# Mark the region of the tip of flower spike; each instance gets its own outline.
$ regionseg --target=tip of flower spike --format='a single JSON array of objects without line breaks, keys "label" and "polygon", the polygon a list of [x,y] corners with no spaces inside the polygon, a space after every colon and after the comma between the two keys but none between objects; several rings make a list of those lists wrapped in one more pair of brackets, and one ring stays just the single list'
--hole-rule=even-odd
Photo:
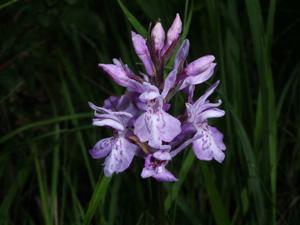
[{"label": "tip of flower spike", "polygon": [[176,13],[176,15],[174,21],[175,24],[180,27],[182,26],[182,23],[179,13]]},{"label": "tip of flower spike", "polygon": [[161,23],[159,22],[157,22],[155,26],[153,28],[151,32],[151,37],[154,43],[155,50],[159,52],[160,51],[161,51],[164,46],[165,36],[165,32],[163,28]]},{"label": "tip of flower spike", "polygon": [[168,31],[168,38],[172,40],[177,39],[182,30],[182,23],[179,13],[177,13],[175,18],[169,30]]}]

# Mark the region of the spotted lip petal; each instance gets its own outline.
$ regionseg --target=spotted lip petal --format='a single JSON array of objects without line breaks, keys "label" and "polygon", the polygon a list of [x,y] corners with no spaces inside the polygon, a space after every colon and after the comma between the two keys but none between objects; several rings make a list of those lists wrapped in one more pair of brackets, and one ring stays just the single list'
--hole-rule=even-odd
[{"label": "spotted lip petal", "polygon": [[129,167],[138,148],[137,146],[133,144],[128,141],[123,137],[120,137],[116,138],[112,146],[112,148],[111,152],[106,158],[104,164],[104,173],[106,176],[110,176],[114,173],[119,173],[124,171],[125,170]]},{"label": "spotted lip petal", "polygon": [[111,137],[109,138],[105,138],[97,142],[95,146],[89,152],[92,157],[92,158],[97,159],[106,157],[111,151],[112,147],[112,146],[114,139],[115,138]]},{"label": "spotted lip petal", "polygon": [[[154,148],[160,148],[163,141],[168,142],[172,141],[181,131],[180,125],[181,125],[180,121],[163,110],[163,102],[162,97],[158,97],[152,100],[152,94],[146,94],[149,95],[145,100],[150,99],[147,103],[147,107],[146,111],[139,116],[134,123],[134,134],[143,142],[147,141],[150,146]],[[145,93],[141,94],[144,95]]]},{"label": "spotted lip petal", "polygon": [[224,151],[226,148],[223,142],[223,136],[216,128],[208,126],[207,130],[204,129],[198,132],[202,132],[203,134],[201,137],[193,142],[193,150],[196,156],[199,160],[210,160],[215,159],[217,162],[222,163],[225,157]]},{"label": "spotted lip petal", "polygon": [[177,181],[177,178],[169,171],[164,167],[167,165],[167,161],[154,161],[153,157],[152,155],[148,155],[145,159],[145,163],[141,175],[142,178],[147,178],[152,177],[157,180],[163,182],[173,182]]}]

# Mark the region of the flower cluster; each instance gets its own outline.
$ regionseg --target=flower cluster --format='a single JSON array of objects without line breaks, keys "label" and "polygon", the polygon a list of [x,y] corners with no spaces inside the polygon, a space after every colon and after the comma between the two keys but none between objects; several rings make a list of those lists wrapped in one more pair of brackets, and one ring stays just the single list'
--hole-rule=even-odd
[{"label": "flower cluster", "polygon": [[[219,81],[213,84],[201,97],[194,101],[194,92],[195,86],[208,80],[213,74],[216,65],[214,56],[208,55],[187,63],[186,59],[189,49],[189,43],[187,39],[183,41],[176,54],[172,70],[167,74],[167,65],[179,42],[182,29],[182,23],[178,14],[166,34],[160,22],[157,22],[151,31],[151,37],[147,40],[135,32],[131,33],[134,50],[144,66],[145,72],[140,72],[138,76],[125,64],[121,60],[113,59],[113,64],[99,64],[99,67],[119,85],[126,88],[125,94],[118,97],[113,96],[104,101],[104,107],[98,107],[91,103],[88,104],[94,111],[93,125],[110,127],[113,131],[113,136],[100,140],[89,152],[94,159],[105,158],[104,167],[105,176],[110,176],[114,173],[120,173],[127,169],[136,155],[145,159],[144,167],[141,173],[142,178],[152,177],[160,181],[171,182],[178,180],[171,172],[166,169],[166,165],[180,152],[191,145],[196,157],[200,160],[210,160],[214,159],[219,162],[224,161],[224,152],[226,148],[223,142],[223,135],[218,129],[208,124],[208,118],[223,117],[225,112],[218,108],[221,104],[221,100],[215,103],[210,102],[208,98],[217,88]],[[179,90],[187,94],[186,110],[183,114],[176,117],[169,113],[172,98]]]}]

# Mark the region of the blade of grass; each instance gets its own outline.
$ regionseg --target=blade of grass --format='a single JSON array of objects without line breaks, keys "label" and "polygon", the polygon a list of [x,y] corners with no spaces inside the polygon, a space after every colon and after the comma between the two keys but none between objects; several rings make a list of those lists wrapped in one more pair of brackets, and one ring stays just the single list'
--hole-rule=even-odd
[{"label": "blade of grass", "polygon": [[25,125],[16,129],[9,133],[5,135],[0,138],[0,144],[1,144],[7,141],[17,135],[25,131],[48,125],[55,123],[67,121],[77,119],[83,119],[90,118],[92,117],[92,113],[78,113],[76,114],[72,114],[64,116],[56,117],[57,118],[48,119],[32,123]]},{"label": "blade of grass", "polygon": [[189,4],[189,0],[187,0],[185,6],[185,11],[183,25],[184,23],[183,30],[181,37],[182,42],[187,36],[188,32],[189,32],[192,19],[193,12],[194,8],[194,4],[193,0],[191,1],[191,5],[189,11],[188,8]]},{"label": "blade of grass", "polygon": [[254,196],[255,209],[258,217],[259,224],[264,224],[265,220],[266,212],[266,210],[262,193],[262,189],[260,183],[259,178],[257,174],[257,165],[253,152],[251,145],[244,128],[239,119],[233,111],[230,111],[230,112],[232,116],[237,134],[242,147],[242,149],[247,165],[249,176],[248,180],[249,184],[250,190]]},{"label": "blade of grass", "polygon": [[125,6],[122,2],[121,0],[117,0],[118,3],[122,10],[129,22],[136,30],[139,33],[144,37],[147,37],[148,33],[147,31],[142,25],[136,18]]},{"label": "blade of grass", "polygon": [[[83,156],[85,164],[92,187],[94,188],[95,186],[95,182],[91,168],[89,161],[87,152],[87,148],[85,145],[82,133],[80,132],[82,131],[76,131],[76,134],[77,140],[80,146],[81,152]],[[62,90],[64,97],[66,101],[67,107],[70,113],[74,115],[75,111],[71,98],[69,89],[67,83],[63,77],[61,69],[59,69],[61,77],[62,85]],[[72,122],[73,123],[76,128],[79,124],[77,119],[73,119]]]},{"label": "blade of grass", "polygon": [[118,194],[120,189],[121,179],[115,179],[111,189],[111,197],[109,210],[108,223],[112,225],[115,224],[115,219],[118,213]]},{"label": "blade of grass", "polygon": [[[190,221],[192,225],[200,225],[204,224],[200,221],[198,214],[197,216],[197,212],[194,212],[191,208],[185,201],[185,199],[181,196],[179,195],[177,199],[177,203],[179,207],[183,212],[186,216],[186,219]],[[176,224],[175,222],[174,224]]]},{"label": "blade of grass", "polygon": [[[57,208],[58,204],[57,202],[58,198],[57,193],[58,181],[59,167],[60,163],[59,154],[60,147],[57,143],[54,147],[53,151],[52,166],[52,170],[51,189],[51,193],[52,203],[51,207],[53,218],[54,216],[55,224],[58,224],[58,213]],[[54,142],[59,143],[60,135],[60,131],[59,124],[56,124],[55,127]]]},{"label": "blade of grass", "polygon": [[35,143],[31,145],[31,149],[34,156],[34,162],[37,176],[39,192],[40,192],[40,199],[41,209],[43,216],[45,224],[46,225],[52,225],[51,212],[50,207],[49,209],[48,192],[45,176],[45,175],[42,170],[40,163],[40,159],[38,157],[38,151]]},{"label": "blade of grass", "polygon": [[70,179],[70,175],[64,170],[63,169],[63,173],[65,180],[66,178],[66,182],[71,192],[72,199],[74,204],[72,204],[75,209],[76,212],[79,213],[80,219],[83,219],[84,215],[84,212],[81,204],[76,194],[76,192],[74,188],[74,184],[73,186],[72,183]]},{"label": "blade of grass", "polygon": [[18,196],[18,192],[20,192],[24,187],[29,177],[30,172],[32,168],[26,165],[24,165],[19,171],[16,176],[15,178],[14,185],[12,185],[10,189],[5,193],[5,195],[1,201],[0,210],[1,214],[0,218],[8,218],[10,209],[14,202],[14,199]]},{"label": "blade of grass", "polygon": [[18,0],[13,0],[9,1],[1,5],[0,6],[0,10],[5,8],[13,4],[14,3],[18,2]]},{"label": "blade of grass", "polygon": [[108,186],[111,180],[111,178],[108,178],[104,176],[101,178],[99,178],[98,182],[95,188],[92,196],[85,214],[84,217],[83,221],[83,225],[88,225],[90,224],[93,217],[97,208],[100,204],[101,201],[105,198]]},{"label": "blade of grass", "polygon": [[266,39],[266,41],[268,45],[268,52],[272,51],[271,50],[272,41],[273,37],[274,24],[275,18],[276,4],[276,0],[270,0],[269,5],[268,15],[267,22]]},{"label": "blade of grass", "polygon": [[[193,12],[193,0],[191,3],[190,9],[188,10],[189,5],[189,1],[186,1],[185,7],[185,11],[183,25],[183,31],[181,36],[180,41],[181,42],[185,39],[189,31],[192,18]],[[171,58],[168,63],[167,62],[166,68],[172,68],[172,66],[174,62],[176,55],[177,54],[173,54]]]},{"label": "blade of grass", "polygon": [[265,123],[264,128],[264,132],[268,134],[265,142],[268,148],[269,155],[270,187],[272,198],[272,224],[276,225],[276,191],[277,169],[277,128],[275,98],[272,71],[269,58],[271,51],[270,47],[272,42],[272,38],[275,9],[275,1],[270,1],[270,9],[267,24],[266,32],[265,33],[262,14],[258,0],[246,0],[246,7],[249,20],[254,47],[255,58],[258,70],[260,81],[260,85],[262,93],[263,120]]},{"label": "blade of grass", "polygon": [[168,194],[165,200],[164,205],[165,210],[168,211],[171,207],[172,204],[177,197],[183,183],[184,182],[187,175],[192,166],[193,162],[195,158],[192,151],[189,148],[188,152],[189,151],[185,159],[182,164],[179,174],[180,179],[174,184],[173,184],[171,189]]},{"label": "blade of grass", "polygon": [[220,194],[213,179],[213,174],[209,169],[207,165],[203,163],[201,163],[201,170],[203,174],[205,182],[205,186],[209,197],[210,206],[211,206],[214,217],[216,224],[221,225],[230,225],[230,221],[228,213],[226,210],[225,206],[222,201]]}]

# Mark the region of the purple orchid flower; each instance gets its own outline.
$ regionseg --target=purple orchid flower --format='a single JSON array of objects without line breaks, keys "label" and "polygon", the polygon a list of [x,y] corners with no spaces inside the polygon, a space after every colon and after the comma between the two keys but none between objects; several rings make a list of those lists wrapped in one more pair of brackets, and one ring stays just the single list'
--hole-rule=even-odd
[{"label": "purple orchid flower", "polygon": [[193,140],[193,150],[197,158],[201,160],[210,160],[214,159],[219,162],[223,161],[225,156],[223,152],[226,148],[223,142],[223,134],[216,128],[208,125],[207,119],[221,117],[225,115],[224,111],[216,108],[222,104],[221,99],[216,103],[210,103],[207,99],[214,91],[220,82],[218,81],[210,87],[203,96],[200,97],[194,104],[186,103],[187,112],[188,116],[188,121],[191,122],[196,130],[196,135],[200,137]]},{"label": "purple orchid flower", "polygon": [[[166,168],[167,164],[182,151],[191,145],[197,158],[201,160],[210,160],[214,159],[219,162],[223,161],[225,156],[224,152],[226,148],[223,142],[223,134],[216,128],[208,125],[208,119],[225,116],[225,112],[218,108],[221,104],[221,100],[215,103],[211,103],[208,98],[217,88],[219,81],[213,84],[197,101],[193,102],[193,97],[196,86],[210,79],[213,74],[216,65],[214,56],[208,55],[187,63],[187,58],[190,45],[189,40],[184,40],[176,54],[173,67],[170,72],[166,67],[167,63],[179,42],[182,29],[182,23],[178,13],[166,34],[161,23],[157,22],[151,31],[151,36],[148,40],[133,31],[131,35],[134,49],[137,55],[144,65],[145,73],[139,72],[137,76],[129,67],[120,60],[113,59],[113,64],[98,64],[118,85],[126,88],[125,94],[118,96],[112,96],[105,100],[103,107],[98,107],[89,102],[90,106],[95,112],[92,125],[110,127],[113,131],[113,136],[100,140],[89,152],[94,159],[105,158],[104,167],[104,174],[109,177],[114,173],[120,173],[127,169],[135,156],[144,158],[145,162],[141,175],[142,178],[152,177],[158,181],[167,182],[173,182],[178,179]],[[179,90],[189,93],[186,100],[186,111],[176,116],[172,115],[169,110],[174,103],[172,99]]]},{"label": "purple orchid flower", "polygon": [[169,171],[165,168],[165,167],[171,159],[171,157],[170,153],[158,151],[153,154],[146,155],[144,167],[141,174],[141,177],[144,178],[152,177],[159,181],[166,182],[173,182],[177,181],[177,178]]},{"label": "purple orchid flower", "polygon": [[95,117],[93,120],[93,125],[98,126],[107,126],[113,128],[115,133],[113,137],[103,139],[97,142],[95,146],[90,151],[91,156],[95,159],[97,159],[106,157],[104,164],[104,174],[107,176],[111,176],[114,172],[118,173],[122,172],[128,168],[138,148],[137,146],[129,142],[126,138],[126,133],[127,131],[126,126],[127,120],[133,116],[127,112],[114,112],[108,109],[98,107],[91,103],[89,103],[90,107],[95,110]]},{"label": "purple orchid flower", "polygon": [[141,101],[146,102],[147,106],[147,111],[141,114],[136,120],[134,124],[134,134],[143,142],[147,141],[150,146],[154,148],[160,148],[163,141],[168,142],[172,141],[181,131],[180,125],[181,125],[180,121],[163,110],[163,100],[159,92],[158,88],[148,83],[144,83],[145,91],[139,97]]}]

